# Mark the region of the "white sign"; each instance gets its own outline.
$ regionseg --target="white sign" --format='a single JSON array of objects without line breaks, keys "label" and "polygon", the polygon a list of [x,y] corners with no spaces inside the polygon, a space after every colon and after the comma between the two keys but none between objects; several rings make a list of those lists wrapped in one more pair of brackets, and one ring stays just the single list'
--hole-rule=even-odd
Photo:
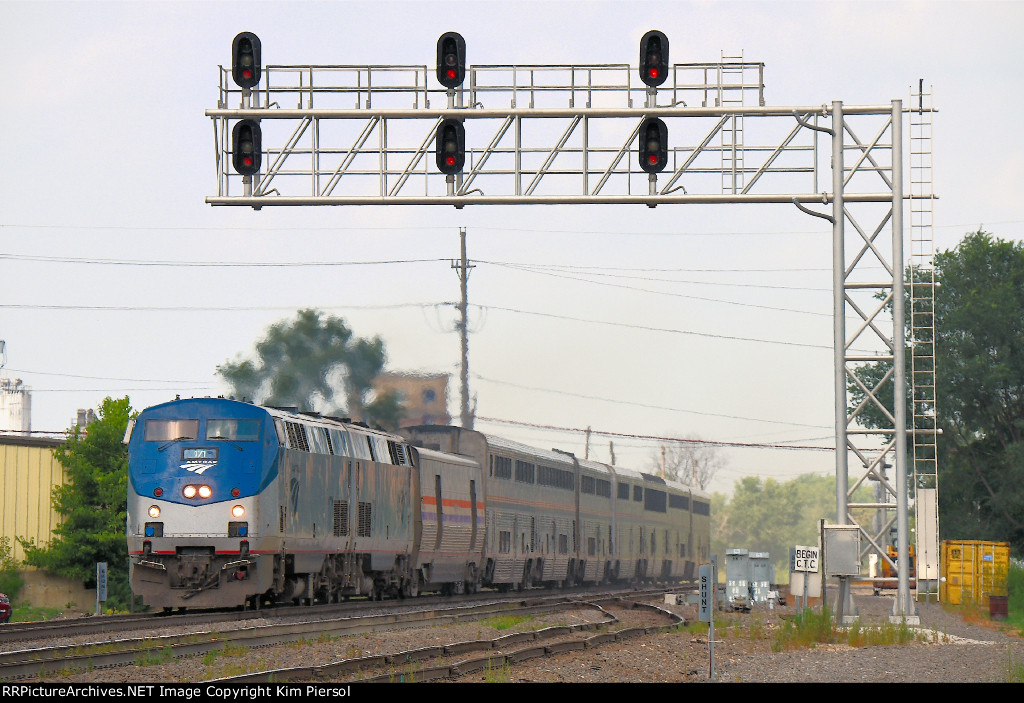
[{"label": "white sign", "polygon": [[713,618],[714,602],[714,594],[713,571],[710,564],[699,566],[699,606],[698,613],[700,622],[711,622]]},{"label": "white sign", "polygon": [[814,573],[818,572],[819,552],[819,547],[797,546],[795,548],[794,565],[793,570],[799,572],[810,572]]}]

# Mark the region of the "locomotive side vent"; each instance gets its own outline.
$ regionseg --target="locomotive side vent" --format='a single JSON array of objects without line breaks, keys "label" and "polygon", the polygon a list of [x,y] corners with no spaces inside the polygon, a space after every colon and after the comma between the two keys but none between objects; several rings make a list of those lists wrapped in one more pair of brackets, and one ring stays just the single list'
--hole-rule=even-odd
[{"label": "locomotive side vent", "polygon": [[305,426],[299,423],[285,421],[285,425],[288,438],[288,443],[289,447],[303,451],[309,452],[309,444],[307,439]]},{"label": "locomotive side vent", "polygon": [[372,504],[368,502],[358,502],[358,516],[357,537],[371,537],[372,512]]},{"label": "locomotive side vent", "polygon": [[349,532],[348,521],[348,501],[334,501],[333,506],[333,532],[334,536],[348,536]]}]

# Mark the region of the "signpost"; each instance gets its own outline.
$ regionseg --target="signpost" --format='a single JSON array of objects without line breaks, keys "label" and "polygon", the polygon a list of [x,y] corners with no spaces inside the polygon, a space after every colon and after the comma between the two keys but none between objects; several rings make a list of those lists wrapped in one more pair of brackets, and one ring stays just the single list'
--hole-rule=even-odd
[{"label": "signpost", "polygon": [[818,547],[801,546],[797,545],[794,550],[794,556],[793,560],[792,571],[801,573],[803,585],[802,592],[802,610],[806,610],[807,606],[809,573],[817,573],[820,556],[820,551]]},{"label": "signpost", "polygon": [[107,600],[107,562],[99,562],[96,566],[96,615],[101,615],[101,603]]},{"label": "signpost", "polygon": [[708,623],[709,663],[709,679],[714,680],[714,638],[713,615],[715,607],[715,594],[716,584],[714,564],[706,564],[699,567],[699,621]]}]

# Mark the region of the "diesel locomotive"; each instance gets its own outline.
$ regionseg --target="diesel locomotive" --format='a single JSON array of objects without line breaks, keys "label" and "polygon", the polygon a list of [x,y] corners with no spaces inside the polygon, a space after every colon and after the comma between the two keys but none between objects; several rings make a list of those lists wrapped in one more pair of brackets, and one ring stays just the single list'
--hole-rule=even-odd
[{"label": "diesel locomotive", "polygon": [[503,590],[541,585],[560,586],[617,581],[682,581],[694,578],[697,564],[710,559],[710,502],[706,493],[648,474],[582,459],[555,450],[545,451],[460,427],[420,426],[393,435],[342,419],[220,398],[176,399],[142,411],[125,433],[129,457],[127,537],[132,591],[153,608],[257,607],[270,601],[330,602],[354,595],[413,597],[426,590],[457,594],[492,586]]}]

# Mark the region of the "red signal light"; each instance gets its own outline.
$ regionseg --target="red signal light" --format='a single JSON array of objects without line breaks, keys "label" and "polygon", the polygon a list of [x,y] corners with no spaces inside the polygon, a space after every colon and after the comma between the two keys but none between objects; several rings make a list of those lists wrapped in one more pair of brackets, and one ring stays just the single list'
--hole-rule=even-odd
[{"label": "red signal light", "polygon": [[250,89],[256,86],[260,79],[261,51],[261,43],[258,37],[250,32],[242,32],[235,37],[232,43],[232,77],[235,83],[241,88]]},{"label": "red signal light", "polygon": [[163,493],[163,489],[159,487],[157,487],[154,491],[154,496],[157,497],[161,497]]},{"label": "red signal light", "polygon": [[446,32],[439,37],[437,44],[437,54],[436,75],[439,83],[446,88],[453,89],[461,85],[465,79],[466,67],[466,44],[464,38],[456,32]]}]

